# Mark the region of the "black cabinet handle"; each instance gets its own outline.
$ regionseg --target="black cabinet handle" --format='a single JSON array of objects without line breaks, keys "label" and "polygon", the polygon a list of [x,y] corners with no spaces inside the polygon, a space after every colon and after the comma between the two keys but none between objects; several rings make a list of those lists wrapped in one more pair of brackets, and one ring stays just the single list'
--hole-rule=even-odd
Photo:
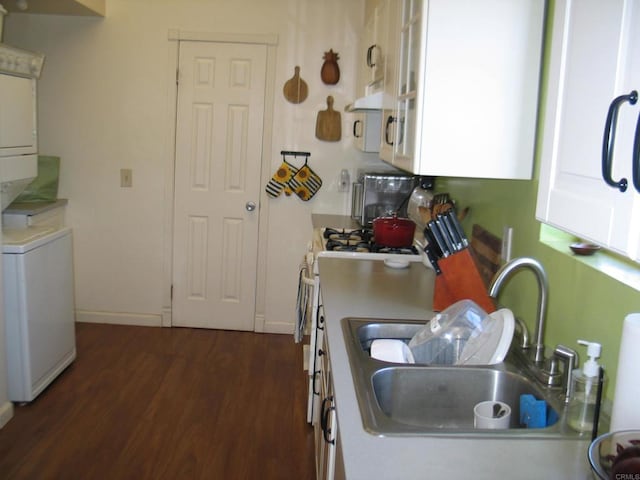
[{"label": "black cabinet handle", "polygon": [[366,61],[367,66],[371,68],[375,67],[375,63],[373,61],[373,50],[378,46],[375,44],[372,45],[367,48]]},{"label": "black cabinet handle", "polygon": [[355,138],[359,138],[363,135],[359,134],[358,133],[357,126],[361,124],[363,122],[360,120],[355,120],[353,124],[353,135]]},{"label": "black cabinet handle", "polygon": [[385,140],[386,144],[393,146],[394,142],[390,140],[389,131],[389,127],[394,123],[396,119],[391,115],[390,114],[387,118],[385,126]]},{"label": "black cabinet handle", "polygon": [[623,103],[628,102],[633,105],[637,102],[638,96],[637,91],[633,90],[627,95],[622,95],[615,98],[611,103],[609,107],[603,136],[602,157],[602,175],[605,182],[610,186],[618,189],[622,192],[626,191],[628,185],[628,181],[625,177],[617,181],[613,180],[611,172],[618,113],[620,107]]},{"label": "black cabinet handle", "polygon": [[316,325],[316,329],[321,331],[324,330],[324,316],[320,314],[320,311],[322,307],[322,305],[318,305],[316,312],[316,317],[317,321]]},{"label": "black cabinet handle", "polygon": [[[321,412],[321,419],[320,417],[321,424],[321,428],[323,432],[323,436],[325,441],[330,444],[335,444],[335,440],[329,438],[331,431],[328,427],[328,416],[330,415],[331,411],[335,410],[335,406],[331,405],[333,401],[333,396],[329,396],[324,399],[322,403]],[[330,406],[329,408],[325,409],[326,402],[329,402]]]},{"label": "black cabinet handle", "polygon": [[637,192],[640,193],[640,114],[639,116],[636,125],[634,141],[633,148],[633,163],[632,170],[633,180],[634,186]]},{"label": "black cabinet handle", "polygon": [[320,370],[316,370],[313,375],[312,388],[314,396],[315,395],[320,395],[320,391],[316,391],[316,379],[319,375],[321,371]]}]

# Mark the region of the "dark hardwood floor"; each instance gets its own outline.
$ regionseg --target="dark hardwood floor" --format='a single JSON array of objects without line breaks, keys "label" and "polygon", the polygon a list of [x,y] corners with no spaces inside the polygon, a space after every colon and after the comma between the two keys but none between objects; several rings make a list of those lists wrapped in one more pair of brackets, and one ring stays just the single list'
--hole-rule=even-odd
[{"label": "dark hardwood floor", "polygon": [[302,347],[294,344],[291,336],[197,329],[136,327],[88,324],[77,324],[77,360],[31,404],[16,407],[15,416],[0,432],[0,479],[314,479],[312,428],[306,424],[305,374],[302,369]]}]

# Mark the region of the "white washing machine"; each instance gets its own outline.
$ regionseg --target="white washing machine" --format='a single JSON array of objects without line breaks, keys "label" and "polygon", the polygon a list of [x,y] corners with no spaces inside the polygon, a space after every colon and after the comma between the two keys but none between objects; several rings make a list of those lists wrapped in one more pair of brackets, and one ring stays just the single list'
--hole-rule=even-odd
[{"label": "white washing machine", "polygon": [[3,273],[5,328],[7,359],[9,400],[19,402],[28,402],[34,400],[76,357],[73,289],[72,232],[70,228],[37,226],[17,229],[6,228],[3,232]]}]

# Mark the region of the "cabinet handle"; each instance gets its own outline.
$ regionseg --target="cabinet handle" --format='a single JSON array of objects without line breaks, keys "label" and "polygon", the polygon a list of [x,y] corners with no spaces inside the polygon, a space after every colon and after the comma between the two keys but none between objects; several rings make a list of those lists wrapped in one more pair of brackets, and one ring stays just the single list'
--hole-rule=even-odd
[{"label": "cabinet handle", "polygon": [[636,125],[634,141],[633,150],[633,163],[632,170],[633,180],[634,186],[637,192],[640,193],[640,113],[638,119]]},{"label": "cabinet handle", "polygon": [[611,187],[618,188],[621,192],[625,192],[629,183],[626,178],[622,178],[618,181],[613,180],[611,173],[613,153],[615,141],[615,134],[617,123],[618,112],[620,107],[623,103],[628,102],[633,105],[637,102],[638,94],[635,90],[626,95],[622,95],[615,98],[611,103],[609,107],[604,130],[602,152],[602,175],[605,182]]},{"label": "cabinet handle", "polygon": [[363,122],[360,120],[356,120],[353,124],[353,135],[355,138],[359,138],[363,135],[357,133],[357,126],[361,124]]},{"label": "cabinet handle", "polygon": [[320,314],[320,310],[322,307],[322,305],[318,305],[316,312],[317,323],[316,324],[316,329],[321,331],[324,330],[324,316]]},{"label": "cabinet handle", "polygon": [[390,140],[389,133],[389,127],[394,123],[396,119],[391,115],[390,114],[387,118],[385,126],[385,143],[388,145],[393,146],[394,142]]},{"label": "cabinet handle", "polygon": [[378,47],[377,46],[376,44],[372,44],[367,50],[366,59],[366,63],[368,67],[372,68],[376,65],[373,61],[373,50]]},{"label": "cabinet handle", "polygon": [[323,436],[325,441],[330,444],[335,445],[335,439],[330,439],[329,436],[331,434],[331,430],[328,427],[328,417],[331,412],[336,409],[332,404],[329,408],[325,409],[326,402],[333,403],[333,396],[329,396],[324,399],[322,403],[321,412],[321,419],[320,417],[321,424],[321,428],[323,432]]},{"label": "cabinet handle", "polygon": [[320,374],[320,370],[316,370],[313,375],[312,388],[314,396],[315,395],[320,395],[320,391],[316,391],[316,379],[319,375]]}]

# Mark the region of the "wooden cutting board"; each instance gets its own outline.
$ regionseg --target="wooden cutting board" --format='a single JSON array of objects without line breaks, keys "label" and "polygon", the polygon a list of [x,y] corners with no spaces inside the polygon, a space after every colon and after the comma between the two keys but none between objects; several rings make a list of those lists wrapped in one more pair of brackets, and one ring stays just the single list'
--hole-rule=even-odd
[{"label": "wooden cutting board", "polygon": [[286,99],[290,102],[296,104],[303,102],[308,97],[308,87],[305,81],[300,76],[300,66],[295,66],[293,77],[286,81],[283,88],[283,93]]},{"label": "wooden cutting board", "polygon": [[472,228],[471,248],[473,252],[473,256],[481,276],[486,286],[488,286],[500,267],[501,261],[502,240],[488,231],[478,224],[474,224]]},{"label": "wooden cutting board", "polygon": [[334,110],[333,107],[334,100],[332,96],[327,96],[327,109],[322,111],[318,112],[316,124],[316,137],[321,140],[328,141],[339,141],[341,138],[341,117],[340,112]]}]

